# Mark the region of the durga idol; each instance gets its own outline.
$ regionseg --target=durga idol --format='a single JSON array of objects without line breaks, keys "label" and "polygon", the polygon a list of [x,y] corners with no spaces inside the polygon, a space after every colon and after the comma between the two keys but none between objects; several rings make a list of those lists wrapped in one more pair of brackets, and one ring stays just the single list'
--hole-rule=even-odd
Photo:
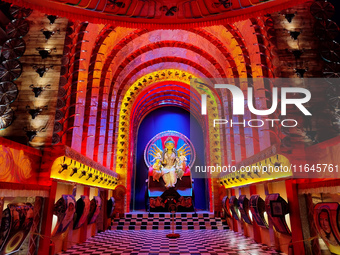
[{"label": "durga idol", "polygon": [[165,146],[165,148],[162,155],[162,164],[163,166],[162,171],[163,177],[162,175],[166,187],[174,187],[177,182],[176,164],[177,160],[177,152],[175,148],[174,149],[175,144],[173,139],[170,137],[168,137],[165,142],[164,148]]},{"label": "durga idol", "polygon": [[154,143],[150,154],[155,157],[154,158],[155,163],[152,165],[153,177],[154,180],[159,181],[159,178],[162,177],[165,183],[165,187],[170,188],[175,186],[177,182],[177,178],[181,178],[186,170],[186,155],[189,155],[188,147],[186,144],[177,150],[175,148],[175,143],[172,137],[168,137],[164,143],[164,150],[159,149]]}]

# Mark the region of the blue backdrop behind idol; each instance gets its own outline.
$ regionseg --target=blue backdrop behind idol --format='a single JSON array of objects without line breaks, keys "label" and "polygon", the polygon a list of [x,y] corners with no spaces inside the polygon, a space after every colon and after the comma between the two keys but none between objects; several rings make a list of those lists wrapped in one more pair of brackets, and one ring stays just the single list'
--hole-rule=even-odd
[{"label": "blue backdrop behind idol", "polygon": [[[144,161],[144,150],[148,142],[157,134],[164,131],[171,130],[182,133],[190,139],[196,151],[196,160],[194,165],[191,170],[195,170],[195,165],[205,165],[205,158],[202,127],[195,121],[191,121],[191,128],[190,125],[190,113],[178,107],[162,107],[151,112],[144,118],[138,130],[136,164],[132,178],[132,195],[131,206],[132,210],[145,210],[145,198],[144,198],[146,186],[145,180],[148,178],[148,169]],[[207,179],[203,179],[194,179],[195,205],[196,209],[208,210],[208,198],[209,194],[207,186]]]}]

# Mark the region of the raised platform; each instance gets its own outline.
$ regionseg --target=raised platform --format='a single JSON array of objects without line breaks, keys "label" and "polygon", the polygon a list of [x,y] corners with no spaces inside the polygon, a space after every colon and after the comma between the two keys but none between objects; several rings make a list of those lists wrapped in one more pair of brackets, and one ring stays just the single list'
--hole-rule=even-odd
[{"label": "raised platform", "polygon": [[[111,230],[171,230],[171,225],[172,219],[170,213],[128,213],[130,214],[125,214],[125,218],[117,219],[112,220]],[[218,230],[229,229],[229,227],[223,223],[221,219],[216,217],[210,213],[175,213],[175,229],[180,230]]]}]

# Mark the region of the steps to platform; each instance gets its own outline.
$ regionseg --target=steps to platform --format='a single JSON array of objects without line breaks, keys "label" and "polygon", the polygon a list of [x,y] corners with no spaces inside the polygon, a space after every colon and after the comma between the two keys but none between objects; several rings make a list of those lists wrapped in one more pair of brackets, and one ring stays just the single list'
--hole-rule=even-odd
[{"label": "steps to platform", "polygon": [[[133,213],[131,214],[125,214],[125,218],[115,219],[112,220],[111,230],[170,230],[172,222],[171,213],[149,213],[151,214],[143,213]],[[220,218],[216,218],[213,214],[205,213],[175,213],[175,229],[180,230],[217,230],[230,229]]]}]

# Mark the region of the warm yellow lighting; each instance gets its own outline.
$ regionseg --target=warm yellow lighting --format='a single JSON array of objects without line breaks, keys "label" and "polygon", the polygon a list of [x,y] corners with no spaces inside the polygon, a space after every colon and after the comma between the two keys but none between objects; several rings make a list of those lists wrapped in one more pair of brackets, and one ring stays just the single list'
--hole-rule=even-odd
[{"label": "warm yellow lighting", "polygon": [[290,214],[286,214],[285,217],[286,222],[289,229],[290,231],[291,229],[291,223],[290,218]]},{"label": "warm yellow lighting", "polygon": [[251,221],[253,221],[253,216],[250,209],[249,211],[248,209],[248,214]]},{"label": "warm yellow lighting", "polygon": [[65,156],[61,156],[55,160],[52,166],[50,178],[76,183],[77,183],[89,186],[105,188],[106,189],[114,189],[117,185],[118,178],[114,177],[114,176],[89,167],[74,160]]},{"label": "warm yellow lighting", "polygon": [[52,233],[58,221],[58,219],[57,215],[53,215],[52,221],[52,225],[51,232]]},{"label": "warm yellow lighting", "polygon": [[267,223],[269,223],[269,221],[268,216],[266,210],[264,213],[264,218]]},{"label": "warm yellow lighting", "polygon": [[[284,156],[280,154],[275,155],[263,160],[248,166],[246,165],[242,166],[242,171],[239,169],[236,171],[228,174],[218,180],[223,184],[225,188],[229,188],[238,187],[250,184],[282,178],[290,177],[293,175],[290,166],[290,161]],[[258,170],[258,172],[254,172],[254,168]],[[248,172],[247,169],[252,169]],[[268,171],[264,171],[265,168]]]}]

